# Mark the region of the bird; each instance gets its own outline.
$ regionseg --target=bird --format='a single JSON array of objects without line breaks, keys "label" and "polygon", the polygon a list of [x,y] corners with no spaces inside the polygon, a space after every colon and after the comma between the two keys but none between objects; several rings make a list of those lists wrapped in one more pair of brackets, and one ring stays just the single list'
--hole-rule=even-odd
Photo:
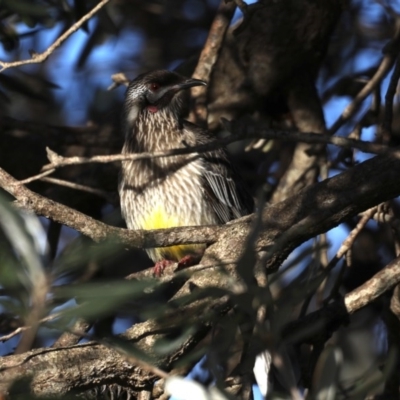
[{"label": "bird", "polygon": [[[226,150],[221,147],[211,151],[187,154],[126,160],[122,161],[118,188],[120,197],[121,211],[129,230],[149,230],[187,226],[220,225],[237,218],[250,214],[253,210],[253,200],[243,180],[230,161]],[[206,85],[205,81],[185,77],[175,72],[166,70],[157,70],[140,75],[130,82],[125,95],[122,123],[125,139],[122,151],[122,155],[148,153],[153,153],[214,143],[217,139],[206,130],[184,119],[188,96],[185,96],[185,91],[195,86]],[[207,247],[203,244],[185,244],[165,247],[145,249],[154,263],[154,275],[161,275],[167,266],[178,261],[179,266],[193,265],[194,260],[199,260]]]}]

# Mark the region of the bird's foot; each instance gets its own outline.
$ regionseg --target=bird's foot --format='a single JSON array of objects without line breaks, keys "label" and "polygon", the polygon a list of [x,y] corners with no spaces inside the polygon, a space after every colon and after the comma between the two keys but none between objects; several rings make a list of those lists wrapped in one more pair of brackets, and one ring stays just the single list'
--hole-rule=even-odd
[{"label": "bird's foot", "polygon": [[187,267],[195,265],[200,261],[201,257],[202,256],[194,255],[185,255],[178,263],[178,269],[182,269]]},{"label": "bird's foot", "polygon": [[[177,268],[178,270],[186,268],[190,266],[196,265],[200,260],[201,256],[193,254],[194,255],[187,255],[182,258],[177,264]],[[156,263],[153,268],[153,274],[156,278],[162,276],[165,269],[173,264],[175,264],[175,261],[164,259],[157,262]]]},{"label": "bird's foot", "polygon": [[157,262],[156,263],[153,268],[153,275],[157,277],[159,277],[163,275],[163,271],[169,266],[175,263],[174,261],[164,259]]}]

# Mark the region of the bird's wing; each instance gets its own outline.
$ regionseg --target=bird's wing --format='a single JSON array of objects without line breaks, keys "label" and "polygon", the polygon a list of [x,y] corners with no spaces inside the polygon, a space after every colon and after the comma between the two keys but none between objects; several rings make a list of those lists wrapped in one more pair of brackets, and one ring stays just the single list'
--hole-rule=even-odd
[{"label": "bird's wing", "polygon": [[[204,178],[203,183],[206,195],[209,202],[221,223],[225,223],[233,219],[249,214],[253,212],[254,204],[253,199],[249,193],[241,177],[229,160],[224,149],[218,149],[213,151],[207,152],[202,154],[204,170],[203,175]],[[195,134],[197,145],[212,142],[214,139],[205,131],[193,124],[185,123],[185,127]]]}]

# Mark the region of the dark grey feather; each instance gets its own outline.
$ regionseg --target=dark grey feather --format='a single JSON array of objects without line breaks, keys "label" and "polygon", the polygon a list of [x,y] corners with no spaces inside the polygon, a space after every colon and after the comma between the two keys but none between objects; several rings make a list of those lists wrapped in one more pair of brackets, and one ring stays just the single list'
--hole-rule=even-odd
[{"label": "dark grey feather", "polygon": [[[225,149],[219,149],[201,154],[202,159],[203,157],[205,169],[203,185],[210,204],[217,215],[221,223],[225,223],[233,219],[252,213],[254,208],[254,202],[239,174],[229,160]],[[185,121],[183,126],[188,130],[194,132],[196,137],[196,145],[200,145],[212,142],[215,140],[208,132],[195,125]]]}]

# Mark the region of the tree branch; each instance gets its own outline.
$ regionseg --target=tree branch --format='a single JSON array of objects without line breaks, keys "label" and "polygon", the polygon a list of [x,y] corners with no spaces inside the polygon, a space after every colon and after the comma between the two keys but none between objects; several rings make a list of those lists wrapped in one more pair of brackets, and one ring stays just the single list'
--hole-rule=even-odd
[{"label": "tree branch", "polygon": [[362,285],[344,296],[342,300],[334,302],[323,308],[313,312],[298,320],[290,323],[283,329],[283,336],[286,338],[295,338],[295,342],[313,341],[315,335],[320,333],[322,329],[325,330],[326,335],[330,336],[336,326],[343,324],[348,315],[352,314],[374,301],[384,293],[394,288],[400,281],[400,258],[398,257],[391,262],[383,269]]},{"label": "tree branch", "polygon": [[[157,377],[129,361],[129,357],[124,356],[115,349],[91,342],[85,344],[58,348],[36,349],[24,354],[7,356],[0,358],[0,392],[6,393],[9,384],[17,378],[32,377],[32,371],[35,372],[31,385],[32,390],[35,394],[46,395],[56,394],[60,396],[74,390],[79,390],[83,391],[96,385],[109,384],[113,382],[122,382],[134,390],[139,391],[150,388]],[[154,320],[142,323],[138,323],[125,334],[125,339],[131,340],[145,354],[153,354],[151,335],[159,330]],[[187,349],[196,345],[199,339],[204,335],[205,331],[204,327],[185,342],[183,347]],[[173,353],[160,357],[154,361],[154,366],[171,365],[174,359]]]},{"label": "tree branch", "polygon": [[[351,217],[384,201],[400,195],[400,183],[398,176],[400,159],[388,156],[377,156],[339,175],[307,188],[296,194],[295,200],[291,198],[264,209],[262,219],[264,230],[255,244],[257,250],[269,250],[272,243],[279,244],[268,258],[267,267],[276,269],[294,248],[315,235],[328,230]],[[14,355],[0,359],[1,391],[6,384],[16,378],[34,374],[32,385],[35,392],[43,394],[63,394],[74,388],[86,388],[97,384],[123,381],[139,390],[148,388],[155,378],[127,361],[118,352],[97,344],[90,344],[50,350],[38,349],[22,355]],[[234,260],[240,257],[244,243],[251,229],[251,218],[246,217],[227,225],[214,227],[179,228],[163,231],[136,232],[111,227],[34,193],[21,185],[15,185],[15,180],[0,169],[0,185],[19,200],[25,207],[76,229],[88,236],[100,240],[114,237],[124,243],[140,247],[151,244],[157,246],[175,243],[185,238],[192,241],[194,236],[198,242],[206,242],[212,237],[215,242],[206,251],[202,264],[211,264],[222,259]],[[352,312],[366,304],[358,295],[363,292],[371,301],[396,283],[392,280],[400,276],[397,263],[395,268],[386,270],[372,286],[364,286],[346,296],[345,305]],[[224,274],[213,273],[216,269],[208,268],[197,271],[178,293],[189,294],[193,287],[226,287],[231,284]],[[131,328],[126,335],[144,350],[151,352],[151,348],[141,347],[153,343],[152,334],[160,328],[155,321],[146,321]],[[189,349],[206,332],[208,326],[204,326],[189,338]],[[174,358],[175,353],[155,361],[156,365],[163,365],[166,371]],[[320,322],[327,323],[339,315],[328,308]],[[234,280],[235,266],[224,267]],[[190,306],[185,312],[193,312],[198,319],[198,308]],[[342,313],[338,322],[342,322]]]},{"label": "tree branch", "polygon": [[[227,3],[225,0],[221,0],[221,3],[218,9],[217,14],[210,28],[207,39],[200,56],[195,70],[193,74],[193,78],[200,79],[208,83],[210,82],[210,77],[228,28],[235,11],[236,5],[234,2]],[[207,108],[206,103],[207,87],[203,86],[192,87],[191,93],[194,100],[194,119],[197,124],[202,125],[206,125],[207,121]]]},{"label": "tree branch", "polygon": [[[307,188],[279,203],[266,207],[263,211],[263,222],[264,230],[255,244],[256,249],[267,249],[269,254],[267,261],[267,267],[276,269],[292,250],[307,240],[331,229],[350,218],[391,198],[397,197],[400,193],[400,182],[397,171],[400,166],[400,158],[388,156],[378,156],[354,167],[343,173]],[[241,248],[239,244],[244,242],[249,232],[250,227],[237,222],[220,231],[218,235],[218,241],[207,249],[202,261],[206,265],[214,259],[238,259],[241,254]]]},{"label": "tree branch", "polygon": [[400,19],[396,17],[395,28],[395,33],[393,39],[387,44],[383,50],[384,56],[377,70],[374,75],[355,97],[349,105],[345,109],[340,117],[335,122],[329,130],[329,134],[333,134],[357,112],[362,103],[373,91],[385,77],[393,66],[400,49]]},{"label": "tree branch", "polygon": [[65,32],[50,46],[42,53],[38,54],[34,54],[31,59],[22,60],[13,62],[8,62],[0,61],[0,73],[9,68],[17,67],[22,65],[40,63],[44,61],[70,36],[75,32],[87,21],[104,6],[111,0],[101,0],[91,11],[86,14],[78,21],[74,24]]},{"label": "tree branch", "polygon": [[[400,168],[400,159],[392,156],[377,156],[341,174],[305,189],[298,193],[295,197],[265,208],[263,215],[263,223],[266,230],[261,236],[256,244],[256,248],[265,249],[279,238],[279,251],[274,253],[268,263],[271,268],[276,268],[296,246],[314,236],[330,229],[349,218],[376,205],[400,195],[400,183],[397,172]],[[0,168],[0,186],[15,197],[20,205],[37,213],[76,230],[98,242],[107,239],[114,239],[126,246],[139,248],[160,247],[185,243],[216,243],[208,248],[206,252],[207,257],[203,263],[210,266],[216,259],[229,260],[239,259],[243,244],[251,228],[251,217],[246,217],[223,226],[210,226],[175,228],[152,231],[134,231],[110,226],[35,193],[26,188]]]},{"label": "tree branch", "polygon": [[0,186],[9,193],[16,198],[18,206],[31,210],[37,214],[53,220],[69,227],[98,242],[108,239],[113,239],[117,240],[125,246],[137,248],[157,247],[161,247],[170,245],[177,241],[197,243],[211,243],[218,239],[218,231],[223,227],[215,226],[210,226],[200,227],[201,233],[197,235],[199,227],[177,228],[155,231],[149,237],[148,233],[153,231],[135,231],[115,227],[105,224],[69,207],[63,205],[33,192],[24,186],[19,184],[17,180],[0,168]]},{"label": "tree branch", "polygon": [[378,131],[380,136],[384,142],[388,142],[392,135],[393,109],[393,101],[396,94],[399,80],[400,76],[400,55],[398,55],[396,63],[388,87],[385,97],[385,101],[384,112],[383,120],[379,127]]},{"label": "tree branch", "polygon": [[[179,148],[166,151],[152,152],[146,152],[138,154],[127,154],[101,155],[90,157],[63,157],[48,149],[53,155],[51,158],[51,162],[43,167],[43,171],[54,169],[70,165],[77,165],[91,163],[104,163],[117,162],[125,160],[139,160],[194,153],[201,153],[216,149],[238,141],[257,138],[280,140],[296,142],[301,142],[313,144],[330,144],[345,148],[355,148],[366,153],[377,154],[392,154],[400,158],[400,151],[381,144],[348,138],[312,133],[308,133],[288,131],[274,130],[266,128],[240,124],[239,122],[228,122],[225,127],[233,134],[231,136],[202,145],[191,147]],[[32,178],[28,178],[20,183],[32,182]],[[38,174],[34,179],[41,179],[44,175]]]},{"label": "tree branch", "polygon": [[[32,387],[34,393],[44,395],[56,394],[61,395],[67,393],[73,389],[85,389],[93,386],[94,382],[98,385],[121,381],[138,391],[148,388],[155,380],[154,376],[147,373],[138,366],[131,363],[117,351],[99,344],[91,342],[86,344],[52,349],[36,349],[25,354],[8,356],[0,359],[0,391],[5,393],[8,384],[18,378],[29,376],[34,372]],[[322,328],[330,330],[334,324],[341,324],[346,316],[359,310],[395,286],[400,282],[400,258],[396,258],[385,268],[360,287],[347,294],[342,302],[336,302],[322,309],[309,314],[300,320],[287,324],[284,330],[284,337],[290,341],[292,337],[298,342],[312,339]],[[152,345],[151,335],[159,329],[154,321],[147,321],[133,326],[124,336],[133,342],[142,350],[153,354],[152,349],[147,347]],[[163,358],[157,359],[157,365],[170,365],[175,356],[169,354]],[[182,347],[193,347],[204,331],[199,336],[193,337],[185,343]],[[179,348],[176,353],[181,353],[183,348]]]},{"label": "tree branch", "polygon": [[[400,183],[396,171],[400,170],[400,158],[388,156],[379,156],[360,164],[341,174],[302,191],[296,197],[296,201],[292,198],[265,209],[263,218],[268,233],[259,240],[259,247],[269,246],[273,240],[285,233],[291,245],[284,244],[286,251],[280,254],[285,257],[295,244],[300,244],[303,238],[309,238],[332,228],[344,220],[400,194]],[[232,245],[232,240],[243,242],[250,229],[250,219],[246,218],[224,226],[213,226],[178,228],[154,231],[133,231],[110,226],[37,194],[26,188],[0,168],[0,185],[17,199],[20,205],[32,210],[39,215],[47,217],[76,230],[98,242],[107,239],[114,238],[127,246],[140,248],[159,247],[182,243],[213,243],[225,238],[226,251],[218,251],[217,258],[228,259],[238,259],[242,246]],[[299,222],[307,226],[303,232],[301,224],[299,233],[297,231]]]}]

